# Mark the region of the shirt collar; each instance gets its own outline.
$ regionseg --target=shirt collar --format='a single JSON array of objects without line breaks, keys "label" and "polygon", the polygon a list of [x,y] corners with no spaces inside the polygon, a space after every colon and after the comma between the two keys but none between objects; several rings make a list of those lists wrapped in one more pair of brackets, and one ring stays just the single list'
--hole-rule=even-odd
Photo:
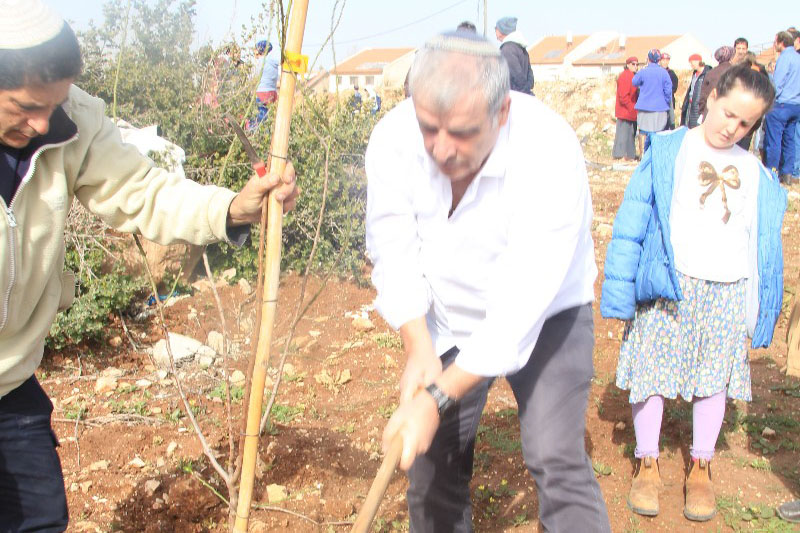
[{"label": "shirt collar", "polygon": [[511,117],[510,115],[505,124],[500,128],[497,140],[488,158],[479,172],[478,177],[484,176],[491,177],[502,178],[505,176],[507,159],[506,157],[509,133]]}]

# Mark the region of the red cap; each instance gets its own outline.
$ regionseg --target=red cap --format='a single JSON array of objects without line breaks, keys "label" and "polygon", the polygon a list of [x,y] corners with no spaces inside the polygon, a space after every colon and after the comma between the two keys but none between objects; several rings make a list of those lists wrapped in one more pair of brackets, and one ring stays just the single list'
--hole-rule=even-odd
[{"label": "red cap", "polygon": [[637,63],[638,65],[638,61],[637,57],[633,56],[631,56],[626,60],[626,64]]},{"label": "red cap", "polygon": [[671,59],[671,56],[667,53],[662,53],[662,59],[667,59],[667,60]]},{"label": "red cap", "polygon": [[698,61],[702,61],[702,57],[698,54],[693,54],[689,56],[689,61],[697,60]]}]

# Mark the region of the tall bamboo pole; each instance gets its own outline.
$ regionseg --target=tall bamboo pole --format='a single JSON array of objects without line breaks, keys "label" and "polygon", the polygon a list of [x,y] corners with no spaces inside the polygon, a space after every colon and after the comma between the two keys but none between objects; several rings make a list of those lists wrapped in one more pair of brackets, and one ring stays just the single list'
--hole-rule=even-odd
[{"label": "tall bamboo pole", "polygon": [[[243,453],[242,474],[234,529],[235,533],[247,533],[254,481],[259,439],[259,428],[268,363],[277,303],[277,296],[280,270],[283,205],[271,192],[262,213],[262,232],[266,232],[266,254],[264,265],[263,290],[260,303],[261,315],[258,340],[251,382]],[[283,68],[276,116],[267,166],[268,170],[282,175],[287,162],[289,133],[296,82],[296,73],[286,70],[285,65],[289,62],[287,56],[300,54],[301,50],[309,0],[294,0],[291,4],[290,20],[283,52]]]}]

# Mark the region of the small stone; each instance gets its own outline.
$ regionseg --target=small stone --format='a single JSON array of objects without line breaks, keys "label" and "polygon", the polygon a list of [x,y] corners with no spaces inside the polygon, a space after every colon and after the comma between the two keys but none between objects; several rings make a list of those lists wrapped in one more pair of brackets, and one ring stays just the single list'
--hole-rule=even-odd
[{"label": "small stone", "polygon": [[119,377],[123,375],[124,371],[118,368],[111,366],[113,367],[108,367],[101,372],[101,375],[107,377]]},{"label": "small stone", "polygon": [[99,526],[95,522],[87,521],[80,521],[71,525],[71,529],[77,533],[91,533],[98,532],[102,531]]},{"label": "small stone", "polygon": [[198,366],[202,369],[207,369],[213,365],[215,358],[207,355],[203,355],[198,358]]},{"label": "small stone", "polygon": [[135,458],[128,463],[129,466],[140,469],[145,467],[146,465],[145,461],[140,458],[141,457],[136,456]]},{"label": "small stone", "polygon": [[116,348],[122,345],[122,339],[120,336],[116,336],[109,339],[109,345],[115,348]]},{"label": "small stone", "polygon": [[622,421],[620,421],[615,425],[615,429],[619,431],[622,431],[626,429],[626,423]]},{"label": "small stone", "polygon": [[595,131],[595,124],[591,122],[583,122],[575,131],[576,135],[580,138],[585,137],[591,134]]},{"label": "small stone", "polygon": [[163,411],[161,407],[152,407],[151,409],[150,407],[150,412],[153,414],[161,414]]},{"label": "small stone", "polygon": [[284,373],[287,377],[291,377],[296,376],[297,373],[295,368],[293,364],[289,363],[285,363],[283,367],[283,371]]},{"label": "small stone", "polygon": [[156,466],[159,468],[163,468],[166,464],[165,458],[159,457],[156,462]]},{"label": "small stone", "polygon": [[146,379],[140,379],[135,382],[136,387],[140,389],[145,390],[152,386],[152,382]]},{"label": "small stone", "polygon": [[371,330],[375,328],[374,323],[370,319],[365,317],[358,316],[353,319],[352,323],[352,327],[357,330],[366,332]]},{"label": "small stone", "polygon": [[209,331],[207,338],[207,345],[218,354],[223,354],[224,350],[225,340],[222,334],[216,331]]},{"label": "small stone", "polygon": [[275,484],[271,484],[267,486],[267,490],[268,502],[271,504],[282,502],[288,498],[288,493],[286,487],[281,485]]},{"label": "small stone", "polygon": [[79,490],[79,486],[77,482],[72,482],[70,486],[70,492],[76,492]]},{"label": "small stone", "polygon": [[110,464],[110,461],[106,460],[100,460],[93,463],[89,466],[90,471],[92,471],[107,470]]},{"label": "small stone", "polygon": [[168,445],[166,451],[167,456],[171,456],[175,451],[176,450],[178,445],[175,441],[171,441]]},{"label": "small stone", "polygon": [[613,231],[613,225],[605,223],[600,223],[597,227],[597,232],[598,236],[605,239],[609,239],[612,235]]},{"label": "small stone", "polygon": [[235,385],[242,385],[245,383],[246,377],[243,372],[239,370],[236,370],[231,374],[230,379],[231,383]]},{"label": "small stone", "polygon": [[153,496],[156,491],[161,486],[161,482],[156,479],[150,479],[145,482],[144,487],[145,491],[148,496]]},{"label": "small stone", "polygon": [[221,273],[221,279],[225,280],[226,281],[231,281],[236,275],[236,269],[234,268],[230,268],[225,270]]},{"label": "small stone", "polygon": [[763,438],[772,437],[776,435],[776,431],[773,429],[767,426],[765,426],[762,431],[761,434]]},{"label": "small stone", "polygon": [[79,483],[80,489],[83,494],[88,494],[88,492],[92,485],[92,481],[91,480],[87,480],[87,481]]},{"label": "small stone", "polygon": [[238,281],[238,285],[241,291],[244,295],[250,295],[253,291],[251,284],[244,278],[242,278]]},{"label": "small stone", "polygon": [[264,522],[257,520],[251,520],[249,528],[249,533],[269,533],[270,529],[268,525]]},{"label": "small stone", "polygon": [[[193,360],[202,355],[208,355],[212,356],[216,355],[213,349],[197,340],[186,336],[174,333],[169,333],[170,345],[173,360],[176,365],[189,360]],[[170,367],[170,360],[165,339],[160,339],[153,348],[153,359],[160,367],[165,369]]]},{"label": "small stone", "polygon": [[118,385],[116,377],[105,376],[101,376],[96,381],[94,390],[98,394],[115,391]]},{"label": "small stone", "polygon": [[159,380],[163,380],[166,379],[169,374],[170,373],[166,370],[160,370],[157,372],[157,376]]}]

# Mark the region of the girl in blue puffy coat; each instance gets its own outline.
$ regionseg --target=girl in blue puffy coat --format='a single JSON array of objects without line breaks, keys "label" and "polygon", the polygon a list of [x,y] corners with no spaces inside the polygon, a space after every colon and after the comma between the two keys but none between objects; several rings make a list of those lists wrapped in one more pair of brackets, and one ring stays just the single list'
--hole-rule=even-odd
[{"label": "girl in blue puffy coat", "polygon": [[707,100],[708,115],[700,127],[652,136],[652,144],[631,179],[615,221],[612,239],[607,251],[601,306],[603,316],[628,320],[620,351],[616,382],[619,387],[630,391],[638,462],[627,505],[637,514],[658,515],[659,467],[659,440],[664,398],[680,397],[693,402],[693,440],[686,484],[684,515],[691,520],[708,521],[717,511],[710,476],[710,464],[724,416],[726,397],[750,401],[750,374],[746,338],[750,334],[754,348],[769,345],[782,302],[782,253],[780,232],[787,194],[754,156],[735,145],[771,106],[775,91],[767,78],[743,65],[727,70]]}]

